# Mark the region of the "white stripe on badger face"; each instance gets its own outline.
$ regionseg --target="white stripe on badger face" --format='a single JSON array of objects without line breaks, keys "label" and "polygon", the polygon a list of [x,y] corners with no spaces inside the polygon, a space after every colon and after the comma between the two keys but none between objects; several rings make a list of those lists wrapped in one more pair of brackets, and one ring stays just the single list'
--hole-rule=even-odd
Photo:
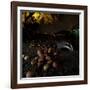
[{"label": "white stripe on badger face", "polygon": [[60,49],[65,48],[69,50],[69,51],[73,51],[73,46],[69,43],[65,41],[61,41],[63,42],[57,43],[58,48]]}]

